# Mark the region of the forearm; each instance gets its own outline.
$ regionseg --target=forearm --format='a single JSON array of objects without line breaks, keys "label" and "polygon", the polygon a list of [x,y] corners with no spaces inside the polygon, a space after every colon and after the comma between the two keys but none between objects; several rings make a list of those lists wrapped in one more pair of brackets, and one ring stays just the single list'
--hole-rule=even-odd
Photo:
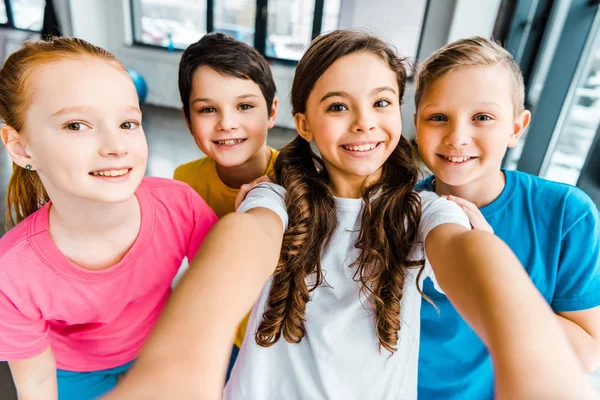
[{"label": "forearm", "polygon": [[[501,240],[486,232],[470,231],[459,234],[455,232],[447,238],[438,238],[439,250],[428,252],[439,284],[455,307],[482,339],[490,351],[495,366],[496,395],[498,399],[526,398],[531,399],[556,399],[574,395],[577,399],[594,398],[591,388],[584,376],[569,344],[550,308],[535,287],[515,256]],[[535,375],[546,377],[539,380],[532,379],[532,371],[538,371]]]},{"label": "forearm", "polygon": [[16,383],[15,384],[17,391],[17,398],[20,400],[58,400],[57,386],[57,382],[56,375],[52,376],[54,377],[49,377],[42,381],[38,383],[37,387],[25,387]]},{"label": "forearm", "polygon": [[16,389],[19,400],[56,400],[58,396],[57,389],[56,366],[53,354],[51,348],[47,348],[42,354],[28,359],[12,361],[8,362]]},{"label": "forearm", "polygon": [[576,323],[564,317],[557,315],[557,318],[565,333],[570,344],[581,364],[584,372],[589,373],[593,372],[600,367],[600,343],[596,340],[584,329]]},{"label": "forearm", "polygon": [[142,399],[185,398],[219,399],[222,392],[227,364],[235,330],[239,322],[256,299],[276,265],[280,244],[261,231],[251,215],[231,214],[219,221],[207,236],[199,251],[169,301],[135,365],[109,399]]}]

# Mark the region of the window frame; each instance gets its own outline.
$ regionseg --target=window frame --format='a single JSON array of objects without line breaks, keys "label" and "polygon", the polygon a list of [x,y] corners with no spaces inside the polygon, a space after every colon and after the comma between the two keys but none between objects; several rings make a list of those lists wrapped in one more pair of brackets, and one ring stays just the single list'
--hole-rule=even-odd
[{"label": "window frame", "polygon": [[[0,28],[11,29],[25,32],[36,33],[41,33],[42,29],[38,30],[29,29],[25,28],[21,28],[17,27],[14,23],[13,9],[12,7],[11,0],[3,0],[5,7],[7,18],[7,23],[0,23]],[[42,15],[44,15],[45,9],[42,11]],[[43,16],[42,18],[42,28],[43,26]]]},{"label": "window frame", "polygon": [[[278,64],[294,66],[298,63],[298,60],[267,56],[265,52],[266,44],[268,21],[268,0],[256,0],[256,6],[255,24],[254,39],[254,48],[270,62],[274,62]],[[145,43],[139,40],[136,36],[136,19],[136,12],[134,2],[142,0],[129,0],[130,13],[131,19],[132,45],[138,47],[152,48],[161,50],[182,53],[183,49],[176,48],[171,50],[164,46]],[[322,25],[323,21],[324,5],[325,0],[314,0],[313,24],[312,29],[311,40],[321,34]],[[207,7],[206,22],[207,33],[214,32],[214,6],[215,0],[197,0],[206,2]],[[7,2],[10,0],[3,0]]]}]

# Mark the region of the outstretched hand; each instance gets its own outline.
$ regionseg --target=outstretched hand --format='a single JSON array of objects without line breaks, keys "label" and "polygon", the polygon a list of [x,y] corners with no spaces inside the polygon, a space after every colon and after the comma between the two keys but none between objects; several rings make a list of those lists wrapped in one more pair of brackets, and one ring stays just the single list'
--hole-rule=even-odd
[{"label": "outstretched hand", "polygon": [[267,175],[264,175],[247,184],[242,185],[236,197],[235,202],[235,209],[237,210],[251,189],[258,184],[264,182],[273,182]]},{"label": "outstretched hand", "polygon": [[476,205],[462,198],[453,195],[444,196],[449,200],[452,201],[459,205],[463,210],[469,219],[470,222],[473,229],[494,233],[493,228],[489,224],[479,209]]}]

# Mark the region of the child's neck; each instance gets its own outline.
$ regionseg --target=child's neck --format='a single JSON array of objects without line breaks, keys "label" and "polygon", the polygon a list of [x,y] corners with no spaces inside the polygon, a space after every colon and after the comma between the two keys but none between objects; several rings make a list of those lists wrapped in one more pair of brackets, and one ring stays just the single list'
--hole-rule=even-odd
[{"label": "child's neck", "polygon": [[218,164],[216,164],[217,173],[221,181],[227,186],[233,189],[239,189],[243,184],[247,184],[264,175],[268,167],[271,157],[271,151],[266,145],[243,164],[231,167],[224,167]]},{"label": "child's neck", "polygon": [[49,234],[58,248],[69,260],[85,269],[97,270],[109,268],[119,262],[135,241],[139,233],[141,225],[141,217],[140,206],[135,195],[125,202],[109,204],[75,199],[53,199],[49,217]]},{"label": "child's neck", "polygon": [[500,170],[491,175],[487,175],[480,178],[467,184],[459,186],[452,186],[443,182],[436,177],[435,182],[435,190],[438,195],[451,195],[459,197],[471,202],[480,208],[490,204],[499,197],[505,187],[506,179],[504,172]]}]

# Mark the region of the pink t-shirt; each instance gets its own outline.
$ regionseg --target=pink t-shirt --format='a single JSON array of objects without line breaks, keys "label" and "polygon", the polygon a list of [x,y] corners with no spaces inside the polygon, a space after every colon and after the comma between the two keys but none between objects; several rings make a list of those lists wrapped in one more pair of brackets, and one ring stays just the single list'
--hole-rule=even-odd
[{"label": "pink t-shirt", "polygon": [[136,193],[141,208],[141,226],[137,239],[121,261],[109,269],[98,271],[84,270],[71,262],[57,249],[48,232],[49,203],[16,226],[0,239],[0,360],[17,360],[37,356],[51,345],[59,369],[74,371],[95,371],[119,366],[136,358],[143,343],[153,326],[171,291],[171,282],[185,257],[192,259],[208,231],[218,219],[200,196],[186,184],[161,178],[144,178]]}]

